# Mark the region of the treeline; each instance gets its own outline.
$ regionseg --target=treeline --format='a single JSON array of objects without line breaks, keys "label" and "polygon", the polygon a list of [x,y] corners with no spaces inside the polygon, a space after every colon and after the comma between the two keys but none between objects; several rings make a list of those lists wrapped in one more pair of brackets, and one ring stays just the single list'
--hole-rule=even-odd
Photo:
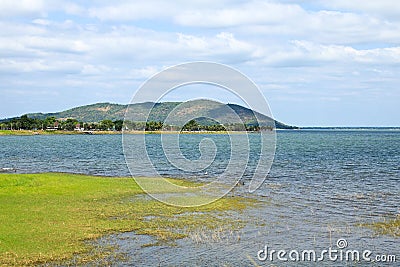
[{"label": "treeline", "polygon": [[91,123],[81,122],[75,119],[70,118],[65,120],[56,119],[55,117],[47,117],[46,119],[30,118],[26,115],[16,118],[11,119],[8,121],[0,123],[0,129],[3,130],[65,130],[69,131],[78,130],[110,130],[121,131],[123,127],[123,120],[110,121],[112,120],[104,120],[97,123]]},{"label": "treeline", "polygon": [[272,130],[274,127],[266,126],[260,126],[256,123],[252,124],[238,124],[240,123],[223,125],[221,124],[207,124],[209,125],[200,124],[195,120],[191,120],[183,126],[166,125],[159,121],[137,122],[125,121],[123,126],[125,130],[154,131],[249,131]]},{"label": "treeline", "polygon": [[81,122],[75,119],[70,118],[65,120],[56,119],[55,117],[47,117],[46,119],[30,118],[26,115],[24,115],[18,118],[14,118],[4,122],[0,123],[0,130],[47,130],[51,131],[60,130],[75,131],[73,130],[86,131],[94,131],[98,130],[105,131],[120,131],[124,130],[143,131],[221,131],[250,131],[271,130],[273,127],[261,127],[257,124],[229,124],[225,125],[219,124],[213,124],[207,125],[199,124],[196,120],[192,120],[185,124],[183,127],[170,125],[164,125],[164,123],[159,121],[137,122],[118,120],[103,120],[99,122],[87,123],[89,122]]}]

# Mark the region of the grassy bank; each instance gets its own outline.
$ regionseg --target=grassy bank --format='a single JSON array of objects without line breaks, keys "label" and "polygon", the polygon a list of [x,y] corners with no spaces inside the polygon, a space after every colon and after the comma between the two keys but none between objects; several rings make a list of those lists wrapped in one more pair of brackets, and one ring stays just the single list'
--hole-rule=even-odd
[{"label": "grassy bank", "polygon": [[[212,229],[218,227],[238,227],[241,222],[231,222],[223,216],[223,211],[232,209],[241,210],[252,203],[247,200],[233,197],[225,198],[206,206],[195,208],[181,208],[169,206],[148,198],[142,191],[132,178],[113,178],[66,174],[44,173],[46,174],[0,174],[0,265],[32,265],[50,262],[64,262],[78,254],[81,262],[89,262],[96,258],[108,256],[106,252],[94,253],[89,241],[110,233],[117,232],[134,231],[139,234],[146,234],[155,237],[158,242],[172,242],[187,235],[190,230],[200,227],[206,227]],[[189,186],[187,182],[174,179],[174,183]],[[160,193],[165,190],[160,187]]]},{"label": "grassy bank", "polygon": [[33,131],[25,130],[0,130],[0,136],[3,135],[32,135],[34,134]]}]

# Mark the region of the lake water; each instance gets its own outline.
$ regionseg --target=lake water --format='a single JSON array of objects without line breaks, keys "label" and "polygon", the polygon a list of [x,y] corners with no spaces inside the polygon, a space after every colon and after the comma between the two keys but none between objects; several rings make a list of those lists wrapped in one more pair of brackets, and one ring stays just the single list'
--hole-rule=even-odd
[{"label": "lake water", "polygon": [[[251,208],[242,213],[230,212],[229,217],[248,220],[246,226],[238,231],[225,233],[221,239],[200,242],[193,236],[178,241],[178,246],[165,246],[143,247],[152,238],[128,233],[108,237],[99,241],[117,244],[120,252],[125,253],[128,259],[118,265],[143,266],[186,266],[393,266],[400,266],[400,238],[378,235],[361,224],[393,218],[400,214],[400,131],[393,130],[333,131],[302,130],[298,131],[278,131],[276,153],[269,176],[263,185],[253,194],[246,193],[245,186],[236,188],[231,194],[255,198],[263,203],[256,208]],[[41,172],[69,172],[113,176],[130,176],[125,162],[120,135],[53,135],[49,136],[0,136],[0,168],[16,168],[20,173]],[[229,154],[226,135],[184,135],[180,136],[182,152],[189,159],[199,158],[198,143],[205,137],[213,139],[218,149],[215,162],[205,170],[193,173],[176,170],[161,154],[157,135],[147,135],[148,150],[160,173],[172,177],[186,177],[193,180],[206,181],[208,177],[222,173],[229,159],[223,156]],[[397,255],[397,263],[355,263],[342,261],[304,262],[284,262],[277,259],[260,261],[256,253],[267,245],[270,250],[314,250],[318,253],[330,247],[336,248],[336,241],[341,238],[346,239],[348,245],[347,249],[372,250],[372,255],[381,254]],[[257,137],[250,135],[251,157],[243,178],[246,185],[253,172],[257,157]],[[146,175],[146,169],[136,174]]]}]

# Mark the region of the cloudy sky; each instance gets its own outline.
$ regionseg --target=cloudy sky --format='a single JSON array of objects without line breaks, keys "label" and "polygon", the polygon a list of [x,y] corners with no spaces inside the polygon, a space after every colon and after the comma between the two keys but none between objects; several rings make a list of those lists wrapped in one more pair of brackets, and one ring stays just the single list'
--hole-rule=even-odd
[{"label": "cloudy sky", "polygon": [[[128,103],[137,89],[147,78],[169,66],[189,61],[211,61],[229,65],[244,73],[258,85],[268,102],[275,118],[289,124],[303,126],[400,126],[400,3],[395,0],[368,1],[362,0],[296,1],[220,1],[216,0],[172,1],[99,1],[0,0],[0,118],[15,116],[30,112],[54,112],[81,105],[101,102]],[[171,96],[168,100],[178,100],[197,96],[190,89]],[[230,102],[236,101],[218,91],[214,97]],[[206,97],[214,91],[208,89],[201,92]]]}]

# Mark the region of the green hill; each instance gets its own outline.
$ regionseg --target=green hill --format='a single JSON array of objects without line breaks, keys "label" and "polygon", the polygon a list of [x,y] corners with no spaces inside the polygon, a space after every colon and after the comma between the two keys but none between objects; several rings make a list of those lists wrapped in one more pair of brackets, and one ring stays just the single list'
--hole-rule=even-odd
[{"label": "green hill", "polygon": [[[133,104],[129,104],[129,116],[128,120],[135,121],[146,121],[146,115],[151,110],[148,121],[164,121],[174,108],[181,104],[179,112],[175,118],[202,114],[195,120],[202,124],[212,124],[216,121],[223,123],[230,123],[235,121],[234,114],[228,111],[234,111],[245,124],[257,124],[255,113],[258,118],[258,122],[262,125],[272,125],[272,119],[266,116],[239,105],[233,104],[225,104],[208,100],[197,100],[183,103],[179,102],[171,102],[155,103],[149,102]],[[73,108],[68,110],[52,113],[35,113],[27,114],[29,118],[45,119],[46,117],[53,116],[59,119],[65,119],[72,118],[84,122],[98,122],[104,120],[123,120],[127,109],[128,105],[105,103],[97,103]],[[280,122],[275,120],[275,127],[279,129],[292,129],[298,127],[289,126]],[[207,119],[212,117],[214,120]]]},{"label": "green hill", "polygon": [[64,119],[71,118],[79,120],[77,121],[90,122],[98,122],[105,119],[116,120],[123,119],[127,105],[114,104],[106,103],[98,103],[96,104],[86,105],[59,112],[51,113],[36,113],[26,114],[31,118],[45,119],[47,117],[53,116],[59,119]]}]

